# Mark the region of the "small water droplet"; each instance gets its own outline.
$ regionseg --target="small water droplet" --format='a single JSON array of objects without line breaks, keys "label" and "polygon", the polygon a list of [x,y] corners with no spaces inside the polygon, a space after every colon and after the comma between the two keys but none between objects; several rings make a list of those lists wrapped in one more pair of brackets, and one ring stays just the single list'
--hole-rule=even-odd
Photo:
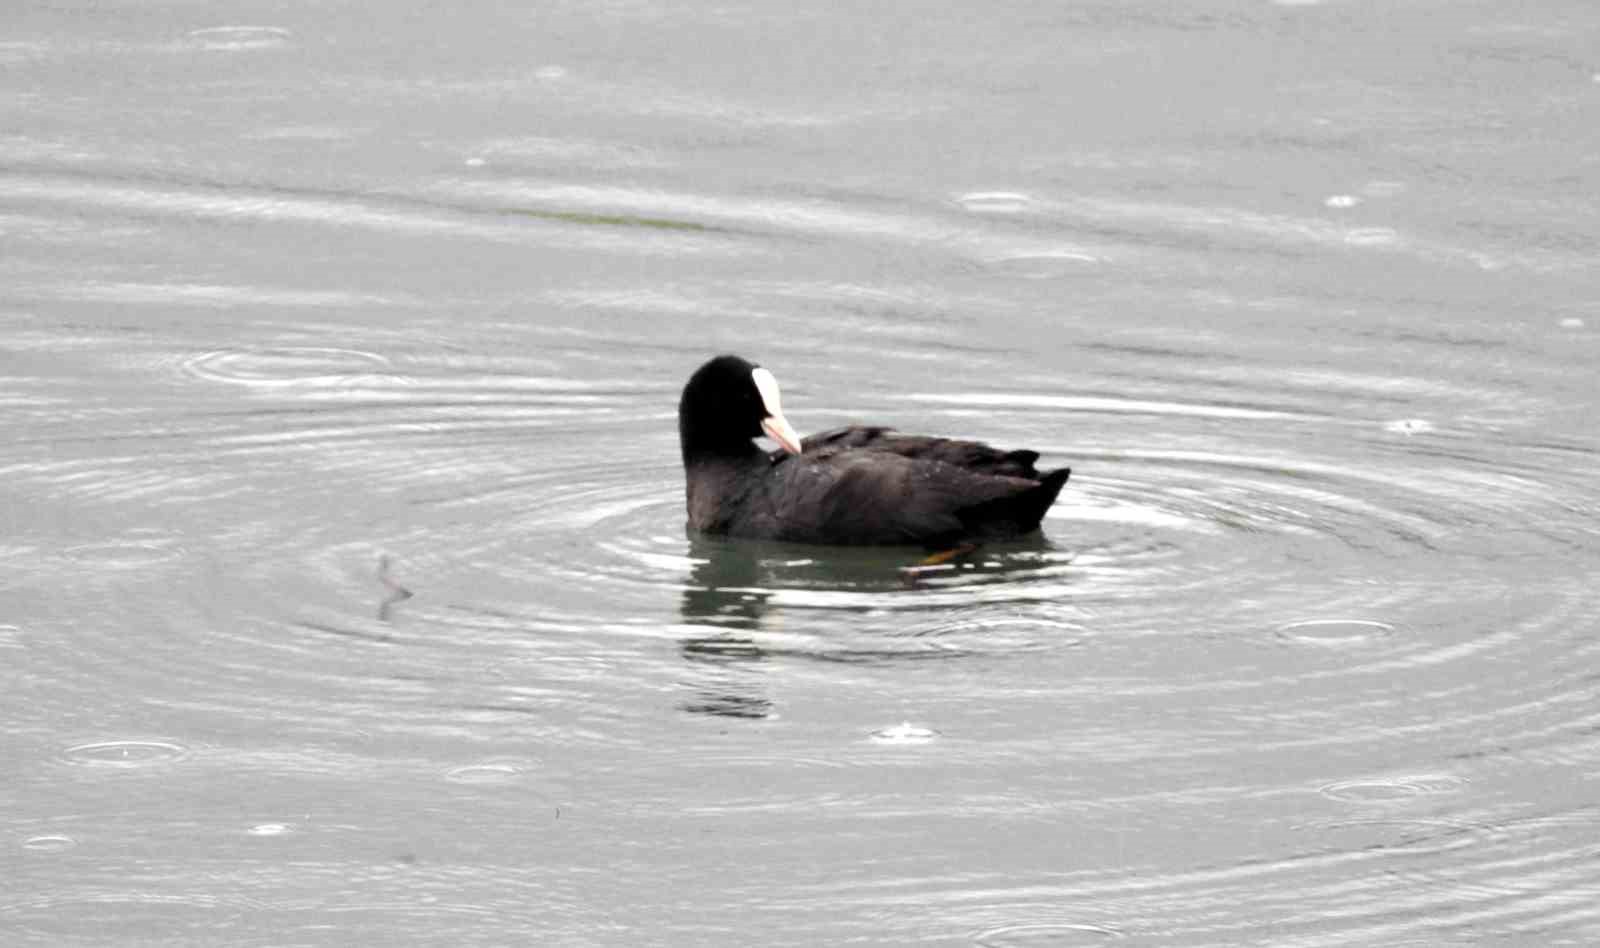
[{"label": "small water droplet", "polygon": [[955,202],[968,212],[986,214],[1018,214],[1030,209],[1034,202],[1028,195],[1012,192],[989,191],[991,192],[972,192],[958,196]]},{"label": "small water droplet", "polygon": [[1435,430],[1435,426],[1432,422],[1422,419],[1409,418],[1389,421],[1383,425],[1385,430],[1394,433],[1411,435],[1431,432]]},{"label": "small water droplet", "polygon": [[1341,209],[1345,209],[1353,207],[1361,203],[1361,199],[1353,195],[1346,194],[1332,195],[1325,199],[1324,203],[1327,207]]},{"label": "small water droplet", "polygon": [[1585,321],[1581,318],[1571,317],[1561,319],[1559,326],[1565,329],[1580,329],[1585,327]]},{"label": "small water droplet", "polygon": [[1395,634],[1397,628],[1384,622],[1355,619],[1323,619],[1296,622],[1280,627],[1277,632],[1280,637],[1294,642],[1327,647],[1340,647],[1357,645],[1385,638]]},{"label": "small water droplet", "polygon": [[183,745],[169,742],[129,740],[86,743],[68,748],[62,752],[62,758],[71,763],[92,766],[132,768],[162,764],[182,759],[188,756],[190,750]]},{"label": "small water droplet", "polygon": [[482,763],[458,767],[445,772],[445,779],[453,783],[479,785],[507,784],[519,779],[523,772],[522,768],[508,763]]},{"label": "small water droplet", "polygon": [[7,624],[0,624],[0,649],[24,648],[22,629],[18,626]]},{"label": "small water droplet", "polygon": [[250,827],[247,831],[250,836],[277,836],[286,835],[294,831],[290,824],[280,823],[263,823]]},{"label": "small water droplet", "polygon": [[77,841],[70,836],[62,835],[41,835],[29,838],[22,843],[24,849],[37,852],[62,852],[76,847]]},{"label": "small water droplet", "polygon": [[186,36],[192,41],[209,50],[238,51],[273,48],[285,45],[292,35],[289,30],[277,27],[263,26],[223,26],[190,31]]},{"label": "small water droplet", "polygon": [[567,77],[569,73],[566,68],[552,65],[540,68],[535,73],[536,78],[543,80],[551,81],[563,79]]},{"label": "small water droplet", "polygon": [[904,722],[875,731],[871,735],[871,739],[878,743],[910,745],[930,743],[941,735],[938,731]]},{"label": "small water droplet", "polygon": [[472,157],[466,159],[464,163],[466,166],[476,168],[486,166],[486,160],[481,157]]}]

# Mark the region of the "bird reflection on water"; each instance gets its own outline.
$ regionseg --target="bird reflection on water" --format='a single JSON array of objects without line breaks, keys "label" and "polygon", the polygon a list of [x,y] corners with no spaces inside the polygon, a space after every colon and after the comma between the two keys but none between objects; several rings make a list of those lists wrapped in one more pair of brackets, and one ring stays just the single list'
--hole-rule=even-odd
[{"label": "bird reflection on water", "polygon": [[[713,537],[690,533],[688,555],[694,561],[679,603],[685,634],[679,650],[694,672],[686,684],[693,694],[679,706],[687,712],[750,719],[774,717],[775,709],[764,688],[771,659],[802,658],[830,662],[877,662],[960,655],[958,650],[904,647],[908,637],[916,637],[931,613],[942,616],[967,604],[965,592],[952,601],[951,591],[1019,580],[1048,565],[1055,548],[1041,533],[980,548],[970,557],[926,570],[907,572],[921,560],[921,551],[910,547],[845,548]],[[1017,603],[1028,599],[1025,582],[1018,590]]]}]

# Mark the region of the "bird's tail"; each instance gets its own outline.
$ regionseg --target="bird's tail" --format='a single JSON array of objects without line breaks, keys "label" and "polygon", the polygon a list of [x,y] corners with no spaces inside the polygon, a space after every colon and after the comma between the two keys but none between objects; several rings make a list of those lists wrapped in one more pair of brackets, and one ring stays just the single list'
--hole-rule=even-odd
[{"label": "bird's tail", "polygon": [[964,509],[958,513],[970,534],[979,537],[1005,537],[1022,535],[1037,529],[1049,507],[1054,503],[1070,476],[1070,468],[1063,467],[1048,472],[1040,477],[1037,484],[1017,493],[987,501]]}]

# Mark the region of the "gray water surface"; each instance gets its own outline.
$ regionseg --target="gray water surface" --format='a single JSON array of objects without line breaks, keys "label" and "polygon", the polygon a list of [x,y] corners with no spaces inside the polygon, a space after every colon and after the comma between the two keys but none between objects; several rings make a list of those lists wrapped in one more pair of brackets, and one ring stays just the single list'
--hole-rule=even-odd
[{"label": "gray water surface", "polygon": [[[0,942],[9,945],[1452,945],[1593,945],[1600,936],[1600,7],[1587,0],[1530,3],[1259,0],[840,5],[604,3],[24,3],[0,22],[0,730]],[[860,420],[1038,450],[1075,473],[1040,535],[907,580],[916,552],[775,546],[686,536],[675,400],[693,367],[727,350],[772,368],[802,433]]]}]

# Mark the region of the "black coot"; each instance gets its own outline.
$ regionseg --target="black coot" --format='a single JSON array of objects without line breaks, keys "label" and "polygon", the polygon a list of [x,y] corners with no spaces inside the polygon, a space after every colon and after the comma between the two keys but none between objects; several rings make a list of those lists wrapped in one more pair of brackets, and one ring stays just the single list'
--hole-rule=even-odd
[{"label": "black coot", "polygon": [[[832,430],[801,440],[782,414],[777,383],[769,371],[736,356],[722,355],[699,367],[685,386],[679,404],[679,433],[686,476],[689,527],[706,533],[810,543],[866,545],[915,544],[945,550],[966,543],[1020,536],[1035,530],[1071,474],[1065,467],[1041,474],[1034,466],[1039,454],[1029,450],[1002,451],[977,442],[896,434],[889,428],[854,426]],[[768,454],[751,440],[766,434],[782,447]]]}]

